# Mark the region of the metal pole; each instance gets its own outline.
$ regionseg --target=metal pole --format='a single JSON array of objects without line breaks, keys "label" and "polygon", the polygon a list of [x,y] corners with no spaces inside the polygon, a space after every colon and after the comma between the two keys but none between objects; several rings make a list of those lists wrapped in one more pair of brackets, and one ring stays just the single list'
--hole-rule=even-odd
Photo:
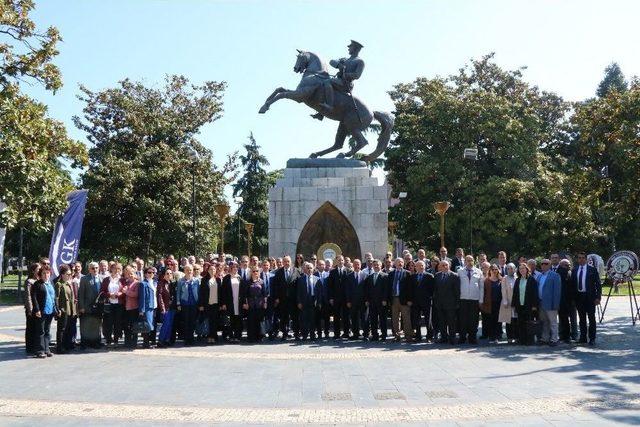
[{"label": "metal pole", "polygon": [[196,217],[197,213],[196,206],[196,195],[195,186],[196,182],[195,173],[192,173],[192,207],[193,221],[192,225],[193,239],[193,255],[197,257],[197,249],[196,228]]},{"label": "metal pole", "polygon": [[[610,238],[612,247],[612,252],[615,253],[616,251],[615,231],[613,230]],[[608,191],[608,201],[610,205],[611,203],[611,189],[609,186]]]},{"label": "metal pole", "polygon": [[18,273],[18,292],[20,301],[23,301],[23,296],[21,290],[22,279],[23,261],[23,243],[24,231],[24,227],[20,228],[19,240]]},{"label": "metal pole", "polygon": [[444,241],[445,243],[444,234],[445,227],[444,217],[444,213],[439,216],[441,216],[440,227],[440,233],[441,247],[443,247],[445,246]]}]

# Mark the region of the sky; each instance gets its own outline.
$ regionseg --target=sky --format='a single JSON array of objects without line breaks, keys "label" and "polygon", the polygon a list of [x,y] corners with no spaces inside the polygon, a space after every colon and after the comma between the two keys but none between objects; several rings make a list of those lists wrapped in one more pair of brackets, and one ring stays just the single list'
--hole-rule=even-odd
[{"label": "sky", "polygon": [[[263,116],[257,111],[275,87],[295,88],[301,76],[292,72],[297,48],[315,52],[327,60],[347,56],[347,45],[352,38],[365,45],[360,54],[366,65],[363,75],[355,84],[354,93],[373,110],[394,111],[388,92],[397,83],[410,82],[419,77],[447,76],[474,59],[494,51],[497,64],[510,69],[526,66],[525,80],[574,102],[593,95],[607,65],[615,60],[627,77],[640,74],[638,17],[640,13],[639,1],[562,1],[452,0],[446,1],[318,0],[314,1],[116,0],[37,0],[33,17],[38,27],[56,26],[61,32],[60,54],[54,61],[61,69],[65,86],[54,95],[34,86],[27,91],[49,106],[50,115],[66,124],[70,136],[86,142],[86,135],[72,124],[72,116],[82,114],[83,104],[77,98],[80,83],[95,91],[113,87],[124,78],[143,81],[149,86],[160,87],[166,74],[185,74],[194,84],[209,80],[227,81],[222,119],[203,127],[198,139],[213,152],[216,163],[223,164],[227,154],[241,149],[251,131],[274,169],[283,168],[288,158],[303,157],[333,144],[338,122],[313,120],[309,107],[286,100],[279,101]],[[363,152],[373,151],[376,136],[370,135],[370,144]]]}]

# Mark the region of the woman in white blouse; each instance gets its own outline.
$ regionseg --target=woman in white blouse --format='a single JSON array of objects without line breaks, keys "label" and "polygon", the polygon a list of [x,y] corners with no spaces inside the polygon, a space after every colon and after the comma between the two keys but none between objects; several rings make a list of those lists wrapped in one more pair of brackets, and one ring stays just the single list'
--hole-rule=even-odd
[{"label": "woman in white blouse", "polygon": [[117,345],[118,340],[122,338],[123,332],[124,299],[123,286],[121,282],[122,266],[120,263],[115,263],[110,266],[109,272],[110,274],[103,279],[101,285],[101,293],[106,296],[104,308],[104,313],[102,325],[102,331],[108,346]]},{"label": "woman in white blouse", "polygon": [[229,265],[229,273],[223,279],[221,288],[222,300],[226,306],[226,313],[229,317],[230,323],[230,330],[228,333],[232,342],[238,342],[242,335],[242,319],[244,315],[246,304],[246,282],[241,281],[241,277],[238,273],[238,264],[234,262]]},{"label": "woman in white blouse", "polygon": [[207,268],[206,275],[202,278],[199,290],[199,311],[208,317],[209,328],[208,343],[218,342],[218,337],[220,310],[220,288],[222,280],[218,276],[216,263],[212,263]]}]

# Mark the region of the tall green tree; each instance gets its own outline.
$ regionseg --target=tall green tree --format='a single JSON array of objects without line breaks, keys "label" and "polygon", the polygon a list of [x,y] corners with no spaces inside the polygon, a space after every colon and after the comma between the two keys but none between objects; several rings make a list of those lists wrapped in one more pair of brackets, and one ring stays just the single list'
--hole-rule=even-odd
[{"label": "tall green tree", "polygon": [[[591,194],[573,194],[574,178],[563,173],[561,161],[557,161],[546,151],[566,146],[569,133],[566,121],[570,106],[558,96],[528,84],[522,77],[522,70],[503,70],[493,60],[493,55],[487,55],[448,77],[420,78],[411,83],[398,84],[391,93],[396,109],[396,137],[386,152],[386,167],[391,185],[397,192],[404,191],[409,194],[390,213],[399,223],[398,235],[410,244],[437,248],[439,244],[439,219],[432,206],[435,201],[448,201],[453,204],[446,215],[446,245],[470,248],[473,231],[473,248],[493,253],[501,249],[513,254],[537,254],[588,243],[598,233],[589,206]],[[463,159],[464,148],[478,148],[479,156],[476,162]]]},{"label": "tall green tree", "polygon": [[243,201],[238,207],[236,215],[230,225],[230,230],[237,232],[239,225],[240,231],[240,239],[230,239],[230,250],[234,250],[238,254],[244,254],[247,250],[246,232],[244,230],[244,223],[248,222],[254,224],[252,243],[253,253],[261,255],[266,255],[268,251],[268,190],[274,183],[273,177],[269,175],[265,168],[269,163],[266,157],[260,153],[260,148],[251,132],[249,136],[249,143],[244,145],[245,153],[239,157],[244,171],[242,175],[233,186],[233,197],[242,197]]},{"label": "tall green tree", "polygon": [[[197,135],[202,126],[221,117],[224,82],[206,82],[201,85],[193,85],[183,76],[167,76],[163,88],[148,88],[141,83],[125,80],[116,87],[97,92],[81,87],[80,99],[86,103],[83,117],[74,117],[75,126],[86,132],[92,147],[89,151],[90,162],[88,170],[82,176],[83,187],[89,190],[82,247],[92,256],[160,256],[168,253],[191,254],[193,250],[192,220],[193,216],[192,185],[195,178],[197,218],[195,237],[199,254],[215,249],[219,221],[213,208],[214,204],[223,199],[223,187],[234,178],[235,157],[229,157],[221,169],[213,164],[213,154],[198,141]],[[199,155],[194,160],[188,152],[193,148]]]},{"label": "tall green tree", "polygon": [[596,93],[598,97],[604,97],[612,91],[623,92],[627,90],[628,86],[621,69],[617,63],[614,62],[605,68],[605,74],[597,89]]},{"label": "tall green tree", "polygon": [[[575,104],[575,113],[572,119],[575,135],[568,151],[572,175],[583,174],[588,184],[581,191],[589,191],[595,199],[593,206],[604,229],[605,235],[615,239],[619,249],[640,250],[640,181],[640,133],[640,82],[633,80],[628,90],[621,91],[617,90],[608,92],[606,96]],[[605,167],[609,170],[606,176],[602,173]],[[609,239],[608,246],[612,247],[613,242]]]},{"label": "tall green tree", "polygon": [[43,31],[38,29],[29,16],[35,6],[31,0],[13,1],[8,0],[0,2],[0,199],[9,206],[0,215],[0,223],[11,229],[24,226],[33,232],[42,232],[50,228],[55,219],[66,207],[66,193],[73,188],[68,167],[75,168],[86,164],[87,157],[85,145],[69,138],[62,123],[49,117],[46,106],[21,93],[21,84],[40,85],[49,90],[55,91],[62,86],[60,71],[51,61],[58,53],[56,46],[60,39],[57,29],[52,26]]}]

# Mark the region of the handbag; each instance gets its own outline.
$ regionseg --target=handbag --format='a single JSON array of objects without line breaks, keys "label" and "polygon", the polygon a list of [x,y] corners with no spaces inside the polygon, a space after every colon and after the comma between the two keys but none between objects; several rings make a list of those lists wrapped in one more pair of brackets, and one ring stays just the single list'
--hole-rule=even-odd
[{"label": "handbag", "polygon": [[134,322],[132,326],[132,333],[137,334],[143,334],[148,333],[151,331],[151,327],[146,320],[139,320],[135,322]]},{"label": "handbag", "polygon": [[201,337],[207,337],[209,334],[209,324],[208,320],[206,316],[200,316],[197,321],[195,330],[196,334],[197,335]]},{"label": "handbag", "polygon": [[102,292],[100,292],[93,303],[91,304],[89,308],[89,312],[91,315],[100,316],[103,314],[104,310],[104,304],[102,298]]},{"label": "handbag", "polygon": [[538,336],[541,334],[542,330],[542,324],[539,320],[533,319],[532,320],[528,320],[526,323],[526,329],[528,336]]}]

